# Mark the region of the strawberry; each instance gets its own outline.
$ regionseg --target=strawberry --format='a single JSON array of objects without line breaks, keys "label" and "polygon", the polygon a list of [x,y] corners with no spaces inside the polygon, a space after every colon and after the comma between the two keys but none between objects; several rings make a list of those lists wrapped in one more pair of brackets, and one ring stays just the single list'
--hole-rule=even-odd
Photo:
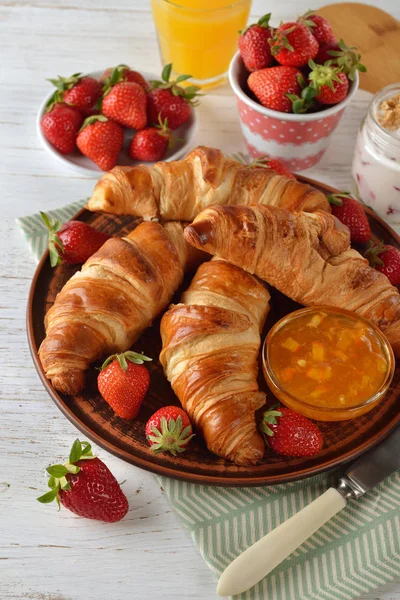
[{"label": "strawberry", "polygon": [[338,68],[326,65],[317,65],[310,59],[309,64],[311,70],[308,76],[310,82],[310,86],[316,90],[317,92],[315,99],[322,104],[336,104],[344,100],[347,94],[349,86],[349,81],[346,75]]},{"label": "strawberry", "polygon": [[274,62],[271,53],[271,49],[268,40],[273,34],[273,30],[269,25],[269,20],[271,15],[270,13],[260,18],[257,24],[251,25],[241,32],[238,44],[242,59],[248,71],[253,72],[271,66]]},{"label": "strawberry", "polygon": [[146,106],[147,101],[145,91],[139,84],[131,82],[121,82],[106,91],[102,104],[102,111],[105,116],[124,126],[135,129],[143,129],[147,125]]},{"label": "strawberry", "polygon": [[49,102],[62,101],[79,109],[83,114],[87,115],[91,113],[97,101],[101,98],[102,92],[102,87],[101,83],[92,77],[86,76],[82,78],[81,73],[77,73],[68,78],[60,77],[48,80],[57,88]]},{"label": "strawberry", "polygon": [[275,407],[264,413],[261,425],[261,431],[268,445],[277,453],[285,456],[306,457],[313,456],[319,453],[323,446],[323,437],[317,426],[307,418],[285,407],[279,407],[276,411]]},{"label": "strawberry", "polygon": [[102,115],[97,115],[86,118],[79,132],[77,139],[77,145],[80,151],[86,156],[95,162],[102,170],[107,171],[112,169],[117,163],[118,157],[123,145],[124,137],[123,130],[118,124]]},{"label": "strawberry", "polygon": [[84,222],[80,221],[68,221],[62,225],[60,221],[52,221],[44,212],[40,212],[41,216],[49,232],[49,240],[48,245],[49,249],[51,266],[53,267],[62,262],[69,264],[76,264],[83,263],[99,249],[110,237],[105,233],[101,232]]},{"label": "strawberry", "polygon": [[307,27],[301,23],[289,22],[280,25],[273,36],[269,41],[271,48],[271,53],[278,62],[282,65],[286,65],[294,67],[300,67],[306,65],[310,59],[314,59],[318,52],[318,43]]},{"label": "strawberry", "polygon": [[368,249],[364,255],[369,261],[371,266],[375,267],[379,271],[386,275],[392,285],[396,286],[400,285],[400,249],[390,245],[384,245],[382,241],[380,244],[376,245],[371,241]]},{"label": "strawberry", "polygon": [[301,83],[303,80],[303,76],[300,70],[294,67],[286,66],[278,66],[264,69],[251,73],[248,79],[248,86],[263,106],[281,112],[291,112],[292,108],[292,104],[288,94],[297,94],[301,93]]},{"label": "strawberry", "polygon": [[145,430],[145,434],[154,454],[165,451],[169,451],[173,455],[184,452],[185,448],[193,436],[191,423],[188,416],[182,409],[175,406],[166,406],[155,412],[147,422]]},{"label": "strawberry", "polygon": [[120,354],[115,354],[107,358],[102,366],[97,380],[99,392],[105,400],[119,417],[126,419],[132,419],[136,417],[148,390],[150,382],[150,376],[149,372],[143,363],[152,359],[142,354],[131,351]]},{"label": "strawberry", "polygon": [[49,491],[36,499],[42,503],[49,503],[56,500],[60,509],[60,504],[79,516],[111,523],[119,521],[126,515],[129,509],[128,501],[114,476],[103,462],[92,454],[90,444],[77,439],[72,446],[68,461],[64,465],[58,464],[50,466],[46,470],[50,476],[48,481]]},{"label": "strawberry", "polygon": [[116,67],[109,68],[104,71],[100,78],[100,82],[105,86],[111,87],[117,83],[124,81],[132,82],[139,84],[146,92],[149,88],[149,84],[139,72],[131,70],[127,65],[121,64]]},{"label": "strawberry", "polygon": [[303,24],[310,29],[311,32],[317,41],[320,46],[323,43],[337,43],[336,39],[331,26],[327,20],[323,17],[319,15],[313,12],[315,11],[309,10],[303,16],[298,19],[298,22]]},{"label": "strawberry", "polygon": [[314,60],[316,64],[323,65],[329,60],[333,65],[337,66],[334,59],[333,54],[332,56],[331,51],[340,51],[339,43],[335,42],[328,42],[326,43],[322,43],[320,44],[318,53]]},{"label": "strawberry", "polygon": [[168,118],[168,125],[170,130],[174,130],[187,122],[191,114],[191,106],[197,106],[198,86],[190,86],[183,88],[177,84],[190,78],[190,75],[180,75],[175,81],[170,81],[172,68],[172,64],[167,64],[162,71],[162,81],[150,81],[151,89],[148,95],[148,102],[147,111],[149,124],[157,124],[160,118],[163,121]]},{"label": "strawberry", "polygon": [[76,148],[76,139],[84,118],[81,112],[75,108],[62,103],[56,103],[50,106],[50,110],[43,115],[40,122],[42,132],[45,138],[62,154],[68,154],[73,152]]},{"label": "strawberry", "polygon": [[296,180],[296,178],[285,166],[281,161],[277,159],[273,159],[267,156],[263,156],[256,159],[249,164],[249,168],[265,168],[270,169],[276,172],[277,174]]},{"label": "strawberry", "polygon": [[362,205],[347,192],[341,192],[343,193],[334,194],[327,196],[329,202],[332,208],[332,214],[337,218],[345,225],[349,228],[352,242],[357,243],[363,243],[368,242],[371,236],[371,231],[367,216],[363,209]]},{"label": "strawberry", "polygon": [[332,64],[340,68],[342,72],[346,74],[351,81],[354,81],[356,71],[365,72],[367,71],[366,67],[360,62],[361,56],[356,47],[350,47],[346,45],[342,38],[335,47],[326,48],[326,45],[324,48],[320,47],[319,53],[315,60],[319,64],[324,64],[325,61],[322,61],[320,57],[325,58],[325,53],[329,56],[329,60],[331,60]]},{"label": "strawberry", "polygon": [[159,161],[164,157],[167,150],[173,143],[168,126],[168,121],[166,118],[164,122],[160,121],[160,126],[154,127],[146,128],[137,132],[132,139],[129,149],[129,155],[133,160],[148,161]]}]

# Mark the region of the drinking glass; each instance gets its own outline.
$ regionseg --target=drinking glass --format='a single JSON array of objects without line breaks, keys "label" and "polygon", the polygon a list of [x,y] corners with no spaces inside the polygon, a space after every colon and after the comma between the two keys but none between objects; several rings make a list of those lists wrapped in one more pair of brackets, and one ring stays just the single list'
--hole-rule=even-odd
[{"label": "drinking glass", "polygon": [[226,80],[229,63],[236,49],[239,33],[246,25],[251,5],[251,0],[152,0],[152,10],[157,32],[162,61],[164,65],[172,62],[174,75],[187,74],[192,76],[191,83],[205,87],[210,87],[221,83]]}]

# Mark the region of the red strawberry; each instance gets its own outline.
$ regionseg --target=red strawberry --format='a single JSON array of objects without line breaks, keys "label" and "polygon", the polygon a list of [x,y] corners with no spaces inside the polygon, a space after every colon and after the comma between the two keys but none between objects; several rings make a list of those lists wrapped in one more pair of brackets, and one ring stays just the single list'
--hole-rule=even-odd
[{"label": "red strawberry", "polygon": [[332,51],[336,52],[341,50],[340,49],[338,44],[335,40],[335,42],[329,42],[320,44],[318,53],[315,59],[315,63],[320,65],[324,65],[327,60],[332,61],[332,64],[336,64],[334,57],[331,53]]},{"label": "red strawberry", "polygon": [[268,40],[273,34],[273,30],[269,25],[269,21],[271,14],[264,15],[256,24],[251,25],[241,32],[238,44],[242,59],[248,71],[253,72],[271,66],[274,62],[271,53],[271,49]]},{"label": "red strawberry", "polygon": [[77,138],[77,145],[81,152],[96,163],[102,170],[107,171],[112,169],[117,163],[118,157],[123,145],[124,137],[123,130],[118,124],[102,115],[87,117],[83,124]]},{"label": "red strawberry", "polygon": [[129,149],[129,155],[133,160],[148,161],[159,161],[164,157],[168,149],[172,144],[172,139],[166,118],[164,122],[160,121],[160,125],[156,127],[146,128],[137,132],[133,137]]},{"label": "red strawberry", "polygon": [[308,76],[310,82],[310,86],[315,89],[317,93],[315,99],[322,104],[336,104],[340,102],[346,97],[349,86],[349,81],[346,75],[338,68],[326,65],[317,65],[310,59],[309,64],[311,70]]},{"label": "red strawberry", "polygon": [[296,178],[285,166],[280,160],[271,158],[267,156],[263,156],[256,159],[251,163],[249,165],[250,168],[265,168],[270,169],[276,172],[277,174],[296,180]]},{"label": "red strawberry", "polygon": [[86,442],[81,442],[77,439],[73,444],[68,461],[64,465],[60,464],[51,466],[46,469],[50,476],[48,481],[49,491],[37,499],[40,503],[50,503],[55,499],[60,507],[60,503],[74,513],[82,517],[104,521],[110,523],[120,521],[127,513],[129,509],[128,501],[115,478],[108,468],[100,459],[93,456],[90,444]]},{"label": "red strawberry", "polygon": [[175,406],[166,406],[155,412],[147,422],[145,430],[145,434],[154,454],[165,451],[168,451],[175,456],[183,451],[193,436],[191,423],[187,414],[182,409]]},{"label": "red strawberry", "polygon": [[136,353],[132,351],[127,352],[110,356],[103,364],[97,380],[99,392],[106,401],[118,416],[125,419],[132,419],[136,417],[148,390],[150,382],[150,374],[142,362],[153,360],[144,355]]},{"label": "red strawberry", "polygon": [[63,101],[68,104],[74,106],[80,110],[86,115],[90,114],[96,103],[101,97],[102,93],[102,87],[101,83],[92,77],[86,76],[82,78],[81,73],[77,73],[68,78],[61,77],[49,80],[58,90],[53,94],[52,101]]},{"label": "red strawberry", "polygon": [[297,20],[302,23],[309,28],[311,32],[319,44],[326,43],[337,43],[336,39],[331,26],[327,20],[323,17],[317,14],[316,14],[311,10]]},{"label": "red strawberry", "polygon": [[63,103],[55,103],[42,117],[40,122],[42,131],[45,137],[60,153],[65,154],[72,153],[76,148],[76,139],[84,118],[81,112],[76,108],[68,106]]},{"label": "red strawberry", "polygon": [[95,229],[86,223],[81,221],[68,221],[62,225],[60,221],[52,221],[45,213],[41,212],[41,216],[45,224],[49,231],[49,241],[48,245],[50,254],[50,262],[53,267],[62,262],[69,264],[76,264],[83,263],[99,249],[110,237],[106,234]]},{"label": "red strawberry", "polygon": [[289,22],[281,25],[276,31],[274,36],[270,39],[271,53],[280,64],[296,67],[300,67],[306,65],[310,59],[314,59],[318,52],[318,43],[307,27],[301,23]]},{"label": "red strawberry", "polygon": [[384,245],[382,241],[379,245],[375,245],[371,240],[369,248],[365,253],[365,257],[369,260],[370,264],[385,275],[389,280],[391,284],[396,286],[400,285],[400,249],[390,245]]},{"label": "red strawberry", "polygon": [[163,121],[168,120],[168,125],[170,130],[175,130],[186,122],[190,118],[191,112],[191,106],[196,106],[198,103],[195,99],[198,94],[199,86],[194,86],[182,87],[177,84],[190,78],[190,75],[181,75],[174,81],[170,81],[170,77],[172,69],[172,64],[167,64],[162,71],[162,81],[150,81],[152,88],[148,95],[148,103],[147,107],[148,119],[149,124],[157,124],[160,118]]},{"label": "red strawberry", "polygon": [[111,87],[117,83],[125,81],[136,83],[140,85],[146,92],[149,88],[149,84],[139,72],[131,70],[127,65],[121,64],[116,67],[106,69],[100,78],[100,81],[103,85]]},{"label": "red strawberry", "polygon": [[264,69],[251,73],[248,79],[248,86],[263,106],[281,112],[291,112],[292,108],[292,103],[287,94],[301,94],[301,83],[303,76],[300,70],[289,66],[279,66]]},{"label": "red strawberry", "polygon": [[147,101],[145,91],[139,84],[131,82],[121,82],[112,87],[105,95],[102,104],[102,111],[105,116],[124,126],[135,129],[143,129],[147,125],[146,106]]},{"label": "red strawberry", "polygon": [[355,243],[364,243],[370,240],[371,235],[371,231],[367,216],[363,209],[362,205],[347,192],[335,194],[327,196],[332,208],[332,214],[340,220],[345,225],[349,228],[352,242]]},{"label": "red strawberry", "polygon": [[286,407],[280,407],[276,410],[272,409],[264,413],[261,425],[261,430],[268,445],[277,453],[285,456],[306,457],[313,456],[319,453],[323,446],[323,437],[317,426],[311,421],[302,415],[297,413]]}]

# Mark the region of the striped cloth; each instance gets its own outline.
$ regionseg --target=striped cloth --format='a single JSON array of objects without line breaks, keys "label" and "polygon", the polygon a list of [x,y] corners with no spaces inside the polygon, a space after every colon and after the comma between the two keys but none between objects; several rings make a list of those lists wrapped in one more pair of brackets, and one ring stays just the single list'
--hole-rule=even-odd
[{"label": "striped cloth", "polygon": [[[357,502],[353,501],[253,589],[234,598],[244,600],[352,600],[400,577],[400,473],[396,473]],[[236,488],[223,488],[190,484],[162,477],[158,479],[209,567],[218,575],[238,554],[321,494],[332,484],[331,475],[326,474],[298,482],[270,487]],[[16,219],[37,262],[46,248],[47,232],[39,214]],[[83,200],[47,213],[53,219],[68,220],[84,205]]]}]

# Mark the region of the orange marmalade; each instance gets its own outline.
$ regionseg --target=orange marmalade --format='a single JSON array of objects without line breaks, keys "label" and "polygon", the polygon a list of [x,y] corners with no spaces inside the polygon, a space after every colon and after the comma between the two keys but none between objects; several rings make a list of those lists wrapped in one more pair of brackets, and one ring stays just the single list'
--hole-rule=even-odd
[{"label": "orange marmalade", "polygon": [[395,364],[392,350],[384,335],[375,325],[351,312],[334,308],[323,307],[302,309],[286,316],[273,326],[265,341],[263,351],[263,370],[268,385],[277,398],[294,410],[316,420],[331,421],[350,419],[365,413],[372,409],[385,395],[393,377]]}]

